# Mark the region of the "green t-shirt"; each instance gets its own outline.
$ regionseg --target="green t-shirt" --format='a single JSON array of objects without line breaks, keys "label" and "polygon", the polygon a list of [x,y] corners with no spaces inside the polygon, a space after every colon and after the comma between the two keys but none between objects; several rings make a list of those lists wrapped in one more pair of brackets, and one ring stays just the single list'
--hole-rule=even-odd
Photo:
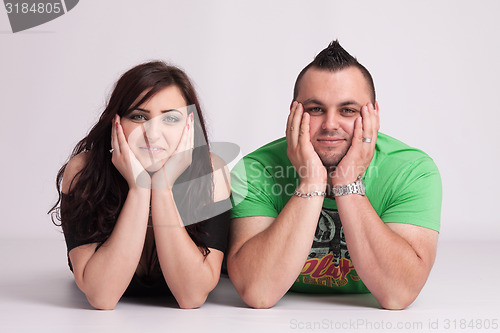
[{"label": "green t-shirt", "polygon": [[[442,190],[439,172],[433,160],[422,151],[411,147],[385,134],[379,133],[373,159],[363,176],[366,186],[366,195],[382,221],[412,224],[439,231],[440,223]],[[232,197],[233,203],[232,218],[252,216],[264,216],[277,217],[292,195],[299,182],[298,176],[287,156],[287,143],[284,137],[262,147],[244,157],[232,170]],[[296,291],[322,293],[354,293],[369,292],[357,274],[351,262],[335,200],[325,198],[310,253],[301,273],[290,290]]]}]

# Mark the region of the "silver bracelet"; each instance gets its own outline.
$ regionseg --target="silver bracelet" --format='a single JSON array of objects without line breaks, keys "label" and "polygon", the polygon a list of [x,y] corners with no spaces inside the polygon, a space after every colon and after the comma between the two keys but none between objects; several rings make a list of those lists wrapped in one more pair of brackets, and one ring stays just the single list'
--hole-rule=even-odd
[{"label": "silver bracelet", "polygon": [[335,197],[353,194],[357,194],[360,195],[365,196],[366,192],[366,188],[363,180],[361,176],[358,176],[357,180],[353,183],[341,186],[337,186],[333,187],[333,192]]},{"label": "silver bracelet", "polygon": [[294,195],[303,198],[308,198],[316,196],[326,196],[326,192],[318,191],[311,192],[307,193],[298,192],[296,189],[293,194]]}]

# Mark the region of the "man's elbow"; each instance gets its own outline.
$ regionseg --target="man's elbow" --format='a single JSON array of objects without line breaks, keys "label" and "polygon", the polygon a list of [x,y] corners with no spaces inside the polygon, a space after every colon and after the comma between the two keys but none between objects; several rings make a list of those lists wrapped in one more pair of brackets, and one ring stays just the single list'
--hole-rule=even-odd
[{"label": "man's elbow", "polygon": [[246,283],[233,283],[242,301],[250,307],[257,309],[267,309],[272,307],[280,300],[282,295],[277,295],[271,290],[265,286],[254,282]]},{"label": "man's elbow", "polygon": [[273,307],[279,300],[279,298],[277,298],[264,294],[266,293],[243,292],[239,295],[245,303],[246,304],[250,307],[257,309],[267,309]]},{"label": "man's elbow", "polygon": [[382,308],[389,310],[404,310],[414,302],[418,295],[418,293],[395,293],[377,298],[377,300]]},{"label": "man's elbow", "polygon": [[277,294],[276,289],[268,283],[266,283],[262,277],[257,278],[254,276],[249,278],[249,272],[239,266],[232,255],[227,257],[227,268],[229,277],[233,285],[244,303],[253,308],[258,309],[267,309],[273,307],[281,298],[284,294]]}]

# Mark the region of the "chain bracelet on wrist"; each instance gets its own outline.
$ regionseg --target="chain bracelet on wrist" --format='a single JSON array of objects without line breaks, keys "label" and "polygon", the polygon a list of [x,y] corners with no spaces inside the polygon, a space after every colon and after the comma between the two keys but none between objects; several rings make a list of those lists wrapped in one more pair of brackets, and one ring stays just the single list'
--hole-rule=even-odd
[{"label": "chain bracelet on wrist", "polygon": [[296,190],[295,190],[293,194],[294,195],[303,198],[308,198],[316,196],[326,196],[326,192],[319,191],[315,191],[306,193],[300,192]]}]

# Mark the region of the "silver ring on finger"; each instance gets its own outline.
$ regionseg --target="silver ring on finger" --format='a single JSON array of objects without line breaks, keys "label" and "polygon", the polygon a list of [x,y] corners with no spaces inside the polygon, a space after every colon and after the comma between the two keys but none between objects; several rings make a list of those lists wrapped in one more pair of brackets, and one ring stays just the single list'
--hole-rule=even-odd
[{"label": "silver ring on finger", "polygon": [[115,148],[112,148],[108,151],[111,153],[113,153],[114,149]]},{"label": "silver ring on finger", "polygon": [[362,140],[362,142],[369,143],[373,142],[372,141],[372,139],[367,137],[363,137]]}]

